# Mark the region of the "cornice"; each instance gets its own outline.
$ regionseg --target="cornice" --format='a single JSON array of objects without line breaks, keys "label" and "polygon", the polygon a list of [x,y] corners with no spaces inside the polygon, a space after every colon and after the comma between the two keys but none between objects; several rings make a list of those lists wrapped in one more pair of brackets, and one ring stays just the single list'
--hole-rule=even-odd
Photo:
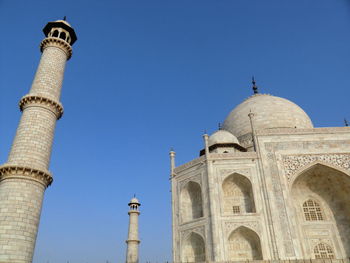
[{"label": "cornice", "polygon": [[6,164],[2,166],[0,166],[0,181],[1,181],[14,178],[32,180],[37,182],[47,187],[51,184],[53,180],[52,176],[48,171],[44,171],[27,167],[15,165]]},{"label": "cornice", "polygon": [[256,159],[257,157],[257,156],[256,152],[236,152],[232,153],[210,153],[209,158],[207,159],[211,160],[232,159]]},{"label": "cornice", "polygon": [[72,54],[72,47],[65,41],[59,38],[55,37],[47,37],[41,42],[40,47],[41,52],[43,52],[45,48],[50,47],[55,47],[59,48],[65,52],[67,56],[67,60],[69,60],[71,58]]},{"label": "cornice", "polygon": [[338,133],[350,133],[350,127],[323,127],[319,128],[307,128],[303,129],[295,128],[277,128],[265,129],[257,130],[255,131],[256,135],[261,135],[259,136],[266,135],[281,135],[302,134],[317,134]]},{"label": "cornice", "polygon": [[60,103],[48,98],[42,96],[36,95],[27,95],[23,97],[22,97],[19,103],[20,110],[22,111],[29,106],[35,104],[45,108],[51,111],[56,115],[57,119],[57,120],[61,118],[63,114],[63,107]]},{"label": "cornice", "polygon": [[174,173],[175,175],[185,170],[195,166],[199,164],[200,163],[207,161],[206,160],[210,161],[219,160],[225,160],[246,159],[254,159],[258,158],[256,152],[237,152],[233,153],[210,153],[207,159],[205,155],[200,156],[200,157],[189,162],[179,166],[174,169]]},{"label": "cornice", "polygon": [[191,161],[179,166],[174,169],[174,174],[178,173],[189,168],[194,166],[200,163],[205,160],[205,155],[202,156]]}]

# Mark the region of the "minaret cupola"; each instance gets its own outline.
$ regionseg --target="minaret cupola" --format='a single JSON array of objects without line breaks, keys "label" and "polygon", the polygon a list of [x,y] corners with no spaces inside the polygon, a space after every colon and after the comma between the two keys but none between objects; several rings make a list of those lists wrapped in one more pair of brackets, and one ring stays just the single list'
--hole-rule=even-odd
[{"label": "minaret cupola", "polygon": [[139,211],[139,206],[141,205],[136,197],[133,197],[129,203],[130,211]]},{"label": "minaret cupola", "polygon": [[58,38],[67,42],[68,44],[73,45],[77,38],[74,30],[71,26],[66,20],[65,22],[65,16],[63,20],[59,20],[52,22],[50,22],[44,27],[43,31],[47,38],[48,37]]}]

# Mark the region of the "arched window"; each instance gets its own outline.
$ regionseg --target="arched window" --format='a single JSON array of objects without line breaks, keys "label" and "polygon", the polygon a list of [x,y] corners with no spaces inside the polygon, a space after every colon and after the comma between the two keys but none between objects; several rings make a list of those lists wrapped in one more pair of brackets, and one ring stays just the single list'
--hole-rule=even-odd
[{"label": "arched window", "polygon": [[334,259],[334,253],[331,247],[331,246],[328,245],[324,243],[320,243],[314,247],[314,254],[316,259],[326,259],[324,258],[330,259]]},{"label": "arched window", "polygon": [[60,34],[60,38],[64,40],[66,40],[66,33],[65,32],[61,32]]},{"label": "arched window", "polygon": [[52,36],[54,37],[58,37],[59,33],[58,30],[56,30],[54,31]]},{"label": "arched window", "polygon": [[306,221],[323,221],[324,219],[324,218],[321,207],[318,202],[310,199],[303,203],[303,210],[305,217]]}]

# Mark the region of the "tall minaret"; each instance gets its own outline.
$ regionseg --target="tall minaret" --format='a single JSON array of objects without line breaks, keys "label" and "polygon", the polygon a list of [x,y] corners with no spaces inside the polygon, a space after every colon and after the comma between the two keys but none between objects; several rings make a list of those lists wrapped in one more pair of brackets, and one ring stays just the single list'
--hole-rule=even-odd
[{"label": "tall minaret", "polygon": [[42,54],[40,62],[29,93],[20,100],[19,105],[20,109],[23,113],[12,146],[7,163],[0,167],[0,263],[28,263],[32,262],[33,255],[39,223],[44,191],[52,182],[52,176],[48,169],[56,121],[63,115],[63,108],[59,100],[66,61],[72,56],[72,45],[77,39],[74,29],[64,20],[59,20],[48,23],[43,30],[46,37],[41,43],[40,47]]},{"label": "tall minaret", "polygon": [[138,249],[140,241],[138,238],[138,216],[140,215],[139,206],[141,205],[136,197],[132,198],[129,204],[128,204],[130,208],[128,213],[129,215],[129,224],[128,239],[126,240],[127,246],[127,250],[126,263],[138,263],[139,259],[138,254]]}]

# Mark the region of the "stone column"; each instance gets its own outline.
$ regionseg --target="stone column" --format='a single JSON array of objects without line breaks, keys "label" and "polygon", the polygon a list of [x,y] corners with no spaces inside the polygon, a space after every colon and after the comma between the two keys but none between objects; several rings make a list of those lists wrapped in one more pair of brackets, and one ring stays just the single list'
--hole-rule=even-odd
[{"label": "stone column", "polygon": [[209,137],[207,133],[203,135],[205,149],[206,167],[206,172],[208,200],[208,205],[209,211],[208,216],[210,221],[209,228],[210,233],[211,237],[210,241],[207,239],[206,245],[207,249],[206,260],[213,261],[221,261],[220,238],[217,232],[217,225],[216,221],[217,213],[216,205],[214,201],[214,194],[215,189],[212,187],[215,185],[213,175],[213,161],[211,160],[209,148],[209,141],[208,143]]},{"label": "stone column", "polygon": [[127,248],[126,263],[138,263],[139,259],[138,253],[138,249],[140,241],[138,237],[138,218],[140,214],[139,207],[141,205],[136,197],[132,198],[129,204],[130,209],[128,213],[129,215],[129,224],[128,239],[126,240],[127,246]]},{"label": "stone column", "polygon": [[177,228],[176,226],[178,225],[176,216],[175,207],[176,190],[176,186],[174,181],[175,171],[174,173],[175,167],[175,158],[176,154],[174,150],[172,148],[169,153],[170,159],[170,168],[171,174],[170,172],[171,188],[171,193],[172,213],[172,256],[173,262],[176,262],[177,254],[181,251],[177,252],[177,243],[178,237]]},{"label": "stone column", "polygon": [[20,100],[19,105],[22,115],[7,162],[0,167],[0,263],[28,263],[32,262],[40,217],[44,191],[52,182],[52,176],[48,169],[56,121],[63,115],[63,108],[59,101],[64,71],[66,62],[72,55],[71,44],[75,43],[76,37],[74,31],[66,21],[60,20],[48,23],[44,30],[46,37],[41,43],[42,56],[30,92]]}]

